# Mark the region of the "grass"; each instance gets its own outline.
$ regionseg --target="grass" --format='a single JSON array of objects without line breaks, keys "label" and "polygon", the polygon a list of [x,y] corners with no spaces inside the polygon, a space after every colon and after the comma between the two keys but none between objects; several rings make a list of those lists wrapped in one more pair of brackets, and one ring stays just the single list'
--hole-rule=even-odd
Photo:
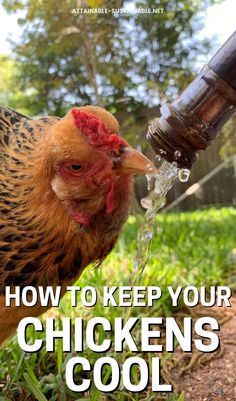
[{"label": "grass", "polygon": [[[156,285],[162,288],[164,297],[151,308],[132,308],[131,316],[146,316],[171,315],[172,311],[171,302],[166,288],[169,284],[174,287],[192,285],[198,286],[229,285],[234,289],[236,284],[235,259],[232,255],[232,249],[236,247],[236,210],[232,208],[223,208],[181,213],[161,214],[157,217],[155,228],[155,237],[152,244],[149,261],[143,274],[140,284],[145,286]],[[102,395],[94,386],[85,394],[72,393],[65,384],[65,366],[70,357],[76,355],[68,353],[63,353],[60,341],[57,342],[57,348],[55,353],[47,353],[44,348],[38,353],[28,354],[21,351],[15,337],[0,351],[0,401],[8,401],[37,400],[41,401],[96,400],[116,399],[117,401],[136,400],[156,400],[155,395],[148,389],[144,394],[128,393],[121,389],[114,394]],[[130,217],[124,231],[111,255],[105,261],[102,268],[96,269],[89,267],[83,274],[77,283],[82,287],[95,286],[100,296],[104,285],[115,286],[130,285],[133,267],[132,262],[135,254],[137,229],[137,222],[134,217]],[[86,321],[95,316],[102,316],[113,319],[124,314],[123,308],[104,308],[99,301],[93,308],[85,308],[79,303],[76,308],[71,309],[69,294],[65,295],[58,309],[51,312],[58,316],[58,327],[60,327],[60,317],[65,316],[71,317],[78,316],[83,317]],[[98,357],[104,356],[86,349],[83,355],[93,365]],[[111,350],[108,354],[120,361],[128,355],[127,353],[114,355]],[[176,397],[170,396],[169,401],[184,401],[184,393]],[[133,381],[138,380],[137,371],[133,371]],[[101,330],[97,335],[102,340],[103,334]],[[80,377],[82,372],[76,371],[76,375]],[[103,374],[109,379],[107,371]],[[36,335],[31,331],[30,336]],[[142,357],[147,358],[147,354]]]}]

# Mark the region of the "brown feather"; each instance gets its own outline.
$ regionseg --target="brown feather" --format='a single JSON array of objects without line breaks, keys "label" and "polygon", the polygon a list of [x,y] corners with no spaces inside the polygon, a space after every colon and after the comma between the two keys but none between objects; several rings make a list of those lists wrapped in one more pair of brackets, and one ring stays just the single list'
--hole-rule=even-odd
[{"label": "brown feather", "polygon": [[[27,316],[29,312],[29,308],[5,308],[4,303],[5,285],[22,286],[30,285],[34,286],[61,285],[64,293],[66,285],[72,284],[79,276],[85,267],[91,263],[100,263],[112,249],[120,231],[127,217],[129,199],[131,194],[130,177],[121,177],[116,194],[119,205],[112,214],[106,213],[104,205],[104,194],[99,190],[87,204],[87,211],[93,214],[92,225],[86,228],[75,223],[66,209],[65,203],[58,198],[52,188],[52,181],[55,174],[55,163],[62,158],[93,158],[93,154],[85,139],[81,136],[78,143],[78,130],[72,122],[70,113],[63,120],[56,117],[50,117],[33,120],[10,109],[0,107],[0,145],[1,153],[0,186],[1,190],[0,197],[0,320],[1,329],[0,343],[13,331],[22,317]],[[116,120],[106,111],[88,106],[85,110],[100,117],[114,133],[119,131],[119,126]],[[30,314],[38,314],[42,312],[42,308],[38,305],[34,310],[30,309]]]}]

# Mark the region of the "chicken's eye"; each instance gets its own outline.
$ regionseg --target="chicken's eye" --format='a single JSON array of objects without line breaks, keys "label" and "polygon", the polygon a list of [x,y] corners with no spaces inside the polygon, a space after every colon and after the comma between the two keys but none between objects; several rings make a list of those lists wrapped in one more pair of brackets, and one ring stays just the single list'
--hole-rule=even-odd
[{"label": "chicken's eye", "polygon": [[79,173],[82,168],[82,165],[80,163],[74,162],[67,162],[64,164],[64,168],[68,171],[75,174]]},{"label": "chicken's eye", "polygon": [[70,167],[71,170],[74,171],[79,171],[81,169],[81,165],[79,164],[72,164]]},{"label": "chicken's eye", "polygon": [[79,176],[84,170],[85,164],[86,164],[85,162],[81,163],[76,161],[70,160],[71,161],[66,161],[61,163],[57,168],[58,173],[62,175],[64,174],[65,175],[66,173],[66,177],[71,176]]}]

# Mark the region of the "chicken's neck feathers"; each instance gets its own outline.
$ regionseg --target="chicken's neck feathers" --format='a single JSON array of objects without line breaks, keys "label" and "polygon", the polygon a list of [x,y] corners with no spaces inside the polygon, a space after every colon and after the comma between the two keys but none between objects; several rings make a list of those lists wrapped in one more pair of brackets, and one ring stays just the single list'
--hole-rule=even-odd
[{"label": "chicken's neck feathers", "polygon": [[4,142],[0,176],[2,189],[1,204],[2,213],[1,224],[0,256],[2,260],[0,268],[0,273],[4,272],[0,277],[0,293],[5,285],[44,285],[73,283],[75,279],[90,262],[101,262],[111,250],[115,243],[119,230],[126,218],[127,210],[122,217],[109,216],[104,209],[95,219],[93,226],[86,229],[76,224],[66,210],[63,204],[56,196],[51,187],[51,180],[50,163],[47,159],[50,145],[50,129],[58,120],[58,118],[33,120],[21,117],[11,121],[12,126],[8,125],[6,120],[5,125],[8,135],[7,144]]}]

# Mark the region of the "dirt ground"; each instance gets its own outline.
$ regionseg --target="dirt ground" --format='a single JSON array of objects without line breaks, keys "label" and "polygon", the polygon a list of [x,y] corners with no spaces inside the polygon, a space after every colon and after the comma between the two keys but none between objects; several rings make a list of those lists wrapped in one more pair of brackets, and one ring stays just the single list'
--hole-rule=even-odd
[{"label": "dirt ground", "polygon": [[175,369],[173,373],[174,380],[179,384],[179,391],[184,391],[186,401],[236,401],[236,298],[231,300],[232,308],[227,308],[227,312],[229,311],[234,313],[233,317],[223,324],[220,331],[221,348],[216,359],[215,357],[204,364],[196,365],[194,369],[187,372],[180,376],[180,369]]}]

